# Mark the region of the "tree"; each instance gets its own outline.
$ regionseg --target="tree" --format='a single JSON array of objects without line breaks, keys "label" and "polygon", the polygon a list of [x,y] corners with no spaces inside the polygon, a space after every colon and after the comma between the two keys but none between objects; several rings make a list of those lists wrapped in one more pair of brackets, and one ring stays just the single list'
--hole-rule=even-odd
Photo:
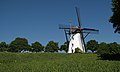
[{"label": "tree", "polygon": [[45,48],[45,52],[58,52],[59,46],[58,48],[58,43],[53,41],[49,41]]},{"label": "tree", "polygon": [[120,45],[115,42],[107,44],[104,43],[101,43],[99,47],[101,47],[97,50],[99,51],[97,52],[100,58],[104,60],[120,60]]},{"label": "tree", "polygon": [[64,50],[66,53],[68,50],[67,42],[64,43],[64,44],[60,46],[60,51]]},{"label": "tree", "polygon": [[87,42],[87,50],[91,50],[93,52],[97,50],[98,46],[98,42],[95,40],[91,40]]},{"label": "tree", "polygon": [[44,47],[43,47],[41,43],[40,45],[40,43],[36,41],[37,42],[32,43],[32,51],[35,52],[39,52],[43,51]]},{"label": "tree", "polygon": [[115,42],[114,42],[112,43],[111,43],[108,45],[110,54],[120,54],[120,45]]},{"label": "tree", "polygon": [[112,0],[112,6],[113,6],[112,10],[113,14],[110,18],[109,22],[113,23],[113,28],[115,28],[115,32],[114,30],[115,34],[116,32],[120,33],[120,0]]},{"label": "tree", "polygon": [[6,42],[1,42],[0,45],[0,50],[1,52],[9,50],[8,49],[8,44],[7,46]]},{"label": "tree", "polygon": [[99,45],[98,50],[97,48],[97,52],[98,54],[105,53],[107,52],[105,51],[109,51],[105,49],[109,49],[108,46],[108,44],[104,42],[101,42]]},{"label": "tree", "polygon": [[24,51],[29,50],[30,52],[31,49],[29,43],[28,45],[28,40],[24,38],[18,38],[20,37],[17,38],[13,41],[10,43],[10,50],[8,51],[15,52],[21,52],[23,49]]}]

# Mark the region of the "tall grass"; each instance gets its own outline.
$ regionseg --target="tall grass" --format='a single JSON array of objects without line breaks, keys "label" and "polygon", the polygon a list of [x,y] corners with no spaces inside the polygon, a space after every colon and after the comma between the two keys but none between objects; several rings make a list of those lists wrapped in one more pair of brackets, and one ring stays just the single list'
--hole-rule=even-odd
[{"label": "tall grass", "polygon": [[57,53],[0,53],[0,72],[120,72],[120,61],[114,61],[102,60],[98,60],[97,55],[95,54],[73,54]]}]

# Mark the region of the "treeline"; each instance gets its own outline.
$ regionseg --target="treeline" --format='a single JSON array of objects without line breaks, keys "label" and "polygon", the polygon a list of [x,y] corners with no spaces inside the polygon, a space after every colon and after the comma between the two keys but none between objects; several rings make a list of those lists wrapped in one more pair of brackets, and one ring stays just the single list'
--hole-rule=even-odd
[{"label": "treeline", "polygon": [[98,44],[98,42],[94,40],[91,40],[87,42],[87,49],[91,50],[93,52],[97,53],[100,59],[105,60],[120,60],[120,44],[116,43],[118,42],[108,43],[102,42]]},{"label": "treeline", "polygon": [[[46,46],[44,46],[40,43],[36,41],[37,42],[35,42],[30,45],[29,44],[27,39],[25,38],[18,38],[20,37],[17,38],[10,43],[11,44],[6,44],[6,42],[0,42],[0,52],[55,52],[62,51],[66,52],[68,51],[67,42],[65,42],[62,46],[61,44],[60,48],[58,42],[51,41],[50,40]],[[102,59],[113,60],[120,60],[120,44],[119,44],[116,42],[111,43],[107,43],[103,42],[99,43],[95,40],[91,40],[86,43],[87,52],[95,53],[99,55],[98,56]],[[81,53],[83,52],[79,51],[79,47],[78,50],[76,47],[75,51],[76,49],[75,53]]]},{"label": "treeline", "polygon": [[40,43],[37,41],[33,43],[30,45],[29,44],[27,39],[25,38],[21,38],[19,37],[17,38],[10,43],[11,44],[6,44],[6,42],[1,42],[0,45],[0,52],[44,52],[42,51],[47,52],[58,52],[59,48],[58,43],[53,41],[49,41],[47,45],[45,46],[44,46]]},{"label": "treeline", "polygon": [[[1,42],[0,45],[0,52],[6,52],[4,51],[11,52],[22,52],[26,51],[33,52],[54,52],[63,51],[67,52],[68,50],[67,46],[67,42],[65,42],[62,46],[61,44],[60,48],[58,42],[51,41],[50,40],[46,46],[44,46],[40,43],[36,41],[37,42],[35,42],[30,45],[29,44],[27,39],[25,38],[21,38],[19,37],[17,38],[10,43],[11,44],[6,44],[6,42]],[[109,49],[110,48],[111,50],[112,48],[116,50],[116,48],[120,48],[120,44],[115,43],[117,42],[109,43],[104,43],[106,42],[99,43],[95,40],[91,40],[87,42],[86,45],[87,51],[95,53],[100,53],[104,52],[100,50]]]}]

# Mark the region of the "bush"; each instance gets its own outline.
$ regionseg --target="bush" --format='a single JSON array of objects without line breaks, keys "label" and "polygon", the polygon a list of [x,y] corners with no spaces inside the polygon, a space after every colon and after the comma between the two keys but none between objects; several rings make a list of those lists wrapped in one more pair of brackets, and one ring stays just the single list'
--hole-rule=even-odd
[{"label": "bush", "polygon": [[115,42],[113,43],[107,44],[103,43],[102,42],[99,46],[99,48],[97,52],[100,58],[104,60],[120,60],[120,45]]},{"label": "bush", "polygon": [[75,53],[81,53],[83,52],[79,49],[81,48],[75,48]]}]

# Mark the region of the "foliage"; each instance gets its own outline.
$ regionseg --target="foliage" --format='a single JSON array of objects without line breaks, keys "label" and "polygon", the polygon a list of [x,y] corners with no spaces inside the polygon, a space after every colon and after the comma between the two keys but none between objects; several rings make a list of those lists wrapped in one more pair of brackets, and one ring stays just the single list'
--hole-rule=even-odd
[{"label": "foliage", "polygon": [[87,42],[87,50],[91,50],[93,52],[97,50],[98,46],[98,42],[95,40],[91,40]]},{"label": "foliage", "polygon": [[100,58],[106,60],[120,60],[120,45],[115,42],[109,44],[101,43],[99,47],[101,48],[99,48],[97,53],[98,53]]},{"label": "foliage", "polygon": [[65,50],[63,51],[68,52],[68,46],[66,41],[62,46],[61,44],[60,51]]},{"label": "foliage", "polygon": [[33,44],[32,42],[32,51],[35,52],[40,52],[44,50],[44,47],[42,46],[43,45],[38,42],[34,42]]},{"label": "foliage", "polygon": [[49,41],[45,48],[45,52],[58,52],[59,46],[58,48],[58,43],[53,41]]},{"label": "foliage", "polygon": [[25,50],[31,50],[29,43],[28,45],[28,40],[24,38],[18,38],[20,37],[16,38],[15,40],[10,43],[10,50],[8,51],[15,52],[19,52],[23,50],[27,51]]},{"label": "foliage", "polygon": [[119,72],[120,70],[120,61],[109,61],[97,60],[97,55],[95,54],[75,54],[59,53],[0,53],[0,72]]},{"label": "foliage", "polygon": [[110,18],[109,22],[113,23],[113,28],[115,28],[115,32],[114,30],[115,34],[116,32],[120,33],[120,0],[112,0],[112,6],[113,6],[112,10],[113,14]]},{"label": "foliage", "polygon": [[75,48],[75,53],[81,53],[83,52],[79,49],[81,48]]},{"label": "foliage", "polygon": [[98,54],[105,53],[107,51],[109,51],[105,49],[109,49],[108,46],[108,44],[104,42],[103,42],[101,43],[100,43],[98,48],[97,51]]},{"label": "foliage", "polygon": [[0,52],[7,51],[9,49],[7,44],[5,43],[7,42],[1,42],[0,45]]}]

